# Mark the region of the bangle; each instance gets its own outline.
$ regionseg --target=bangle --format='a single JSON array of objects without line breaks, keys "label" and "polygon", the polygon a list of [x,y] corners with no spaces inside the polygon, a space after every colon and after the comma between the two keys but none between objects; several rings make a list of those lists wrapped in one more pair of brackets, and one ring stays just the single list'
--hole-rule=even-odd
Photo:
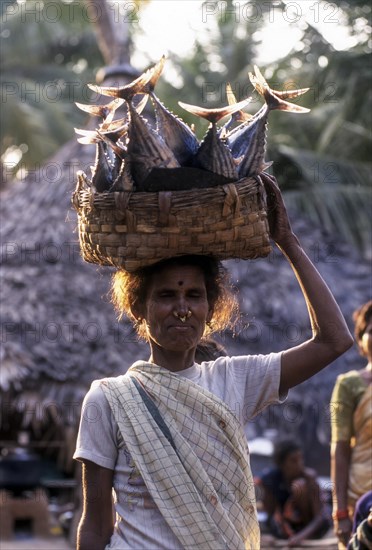
[{"label": "bangle", "polygon": [[348,519],[349,517],[349,511],[346,509],[342,510],[337,510],[332,516],[334,520],[339,520]]}]

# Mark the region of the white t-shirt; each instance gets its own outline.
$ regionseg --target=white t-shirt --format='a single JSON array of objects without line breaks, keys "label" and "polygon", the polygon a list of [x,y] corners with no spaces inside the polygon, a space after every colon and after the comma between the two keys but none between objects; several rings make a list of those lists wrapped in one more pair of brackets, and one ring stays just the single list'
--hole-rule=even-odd
[{"label": "white t-shirt", "polygon": [[[107,548],[125,550],[182,550],[180,543],[166,523],[148,491],[138,470],[126,446],[100,384],[100,379],[93,382],[91,388],[84,399],[76,448],[74,458],[78,460],[88,460],[108,469],[114,470],[113,486],[116,521],[114,532]],[[270,404],[281,402],[286,396],[279,396],[281,353],[274,353],[267,355],[231,357],[221,357],[214,361],[201,363],[179,372],[177,374],[193,381],[223,400],[243,425]]]}]

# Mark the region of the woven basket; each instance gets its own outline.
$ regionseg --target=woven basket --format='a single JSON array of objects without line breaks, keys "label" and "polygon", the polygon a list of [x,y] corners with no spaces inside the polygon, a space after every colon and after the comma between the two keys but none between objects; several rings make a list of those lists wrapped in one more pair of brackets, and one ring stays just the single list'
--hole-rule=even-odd
[{"label": "woven basket", "polygon": [[87,262],[123,268],[130,272],[170,257],[185,254],[212,255],[221,260],[236,258],[249,259],[267,256],[271,250],[269,238],[264,188],[259,178],[245,178],[236,182],[209,188],[172,191],[146,192],[113,192],[95,193],[84,182],[83,178],[79,176],[77,187],[73,195],[72,202],[78,214],[79,236],[82,255]]}]

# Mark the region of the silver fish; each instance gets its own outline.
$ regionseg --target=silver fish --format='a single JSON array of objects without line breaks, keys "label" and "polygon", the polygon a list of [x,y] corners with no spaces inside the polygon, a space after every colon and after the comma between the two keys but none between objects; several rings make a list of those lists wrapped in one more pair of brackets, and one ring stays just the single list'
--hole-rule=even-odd
[{"label": "silver fish", "polygon": [[[75,103],[78,107],[92,115],[101,117],[103,120],[99,125],[97,130],[88,130],[75,128],[75,132],[79,135],[78,142],[85,144],[96,144],[96,154],[94,166],[91,167],[92,173],[92,184],[97,192],[123,190],[128,188],[127,169],[125,173],[123,167],[123,159],[126,149],[123,140],[128,135],[128,117],[113,120],[116,109],[124,103],[124,99],[116,99],[105,105],[86,105]],[[147,102],[147,95],[136,106],[137,112],[142,112]]]},{"label": "silver fish", "polygon": [[[238,109],[240,110],[233,112],[230,119],[223,127],[221,133],[221,138],[223,138],[232,125],[236,123],[243,123],[252,119],[252,115],[243,111],[244,110]],[[229,105],[234,105],[238,103],[238,102],[233,91],[230,83],[228,82],[226,85],[226,94]],[[252,99],[251,95],[246,101],[249,103]]]},{"label": "silver fish", "polygon": [[[228,142],[233,152],[234,156],[240,156],[246,148],[244,146],[244,133],[246,129],[249,133],[248,129],[255,119],[262,116],[262,111],[267,110],[267,105],[264,105],[255,115],[243,114],[247,119],[239,126],[230,131],[227,136]],[[259,93],[264,96],[263,89],[266,88],[278,98],[283,99],[295,98],[307,92],[310,88],[296,89],[298,90],[279,91],[270,89],[263,76],[256,65],[254,66],[256,77],[249,73],[251,78],[259,80],[261,86],[260,87]],[[287,107],[286,109],[284,101],[281,110],[287,110],[293,112],[308,112],[309,110],[287,102]],[[228,95],[229,103],[233,104],[236,99],[232,92]],[[275,105],[270,104],[269,110],[276,109]]]},{"label": "silver fish", "polygon": [[272,91],[257,67],[255,65],[255,75],[249,72],[249,77],[256,90],[265,98],[265,104],[251,119],[229,133],[227,137],[227,142],[235,158],[242,157],[238,170],[239,177],[248,177],[260,173],[269,166],[265,161],[267,124],[269,112],[276,109],[290,112],[305,113],[310,110],[288,102],[282,98],[298,97],[304,93],[309,89],[294,90],[283,92]]},{"label": "silver fish", "polygon": [[108,190],[112,186],[113,182],[113,166],[111,161],[108,157],[107,152],[107,148],[106,144],[102,141],[98,141],[96,144],[96,154],[94,166],[92,168],[92,184],[96,191],[100,193]]},{"label": "silver fish", "polygon": [[132,191],[135,187],[135,182],[132,176],[129,163],[124,159],[121,164],[120,170],[117,176],[109,190],[110,192],[119,191]]},{"label": "silver fish", "polygon": [[128,191],[133,189],[133,179],[129,173],[128,167],[124,157],[125,151],[113,142],[110,142],[109,138],[102,136],[103,139],[99,139],[96,144],[96,157],[94,166],[92,168],[92,184],[97,192],[111,191]]},{"label": "silver fish", "polygon": [[168,110],[156,95],[154,89],[164,66],[165,58],[164,55],[155,67],[153,76],[149,82],[149,94],[155,110],[157,132],[158,132],[173,152],[180,165],[184,166],[189,164],[192,158],[196,153],[199,146],[199,142],[192,129],[181,119]]},{"label": "silver fish", "polygon": [[106,154],[111,161],[112,171],[112,178],[114,182],[118,178],[122,168],[122,164],[126,156],[127,151],[127,147],[122,143],[120,139],[115,140],[116,133],[109,133],[103,134],[98,131],[96,132],[102,140],[106,146]]},{"label": "silver fish", "polygon": [[248,99],[238,103],[220,108],[214,109],[208,109],[179,102],[180,106],[193,114],[206,119],[211,123],[209,128],[193,160],[193,165],[198,168],[204,169],[223,176],[230,180],[234,180],[238,179],[237,164],[229,148],[223,140],[219,137],[218,133],[217,122],[224,117],[233,113],[243,108],[248,103]]},{"label": "silver fish", "polygon": [[96,154],[94,166],[92,168],[92,183],[98,192],[108,191],[117,178],[121,169],[121,165],[125,150],[125,148],[121,143],[121,138],[127,134],[128,126],[125,119],[121,119],[110,125],[108,131],[102,132],[98,129],[93,131],[81,129],[75,129],[76,133],[83,137],[78,138],[78,142],[85,144],[96,144]]},{"label": "silver fish", "polygon": [[128,103],[129,117],[128,142],[126,162],[130,163],[132,175],[136,184],[137,190],[142,190],[146,179],[153,168],[174,168],[180,166],[174,154],[162,138],[147,122],[137,111],[132,102],[133,97],[138,94],[148,94],[151,90],[151,86],[150,82],[158,69],[157,64],[130,84],[117,88],[89,85],[91,89],[103,94],[123,99]]},{"label": "silver fish", "polygon": [[130,163],[133,176],[136,182],[138,189],[140,189],[148,175],[149,175],[153,168],[175,168],[180,166],[172,150],[170,149],[161,136],[159,136],[135,110],[130,109],[131,119],[128,133],[129,137],[127,158]]},{"label": "silver fish", "polygon": [[[133,185],[133,180],[129,178],[129,170],[127,164],[125,172],[122,165],[124,157],[127,150],[126,146],[129,125],[127,116],[116,120],[112,120],[111,113],[115,111],[110,111],[108,117],[106,111],[102,111],[101,106],[83,106],[89,107],[88,111],[97,115],[106,117],[96,130],[75,129],[76,133],[83,137],[78,138],[78,142],[85,144],[96,144],[96,160],[92,170],[93,183],[98,191],[128,190],[130,180]],[[135,107],[138,113],[142,112],[149,98],[145,95]],[[116,103],[123,104],[123,99],[116,100],[107,105],[114,107]],[[107,175],[108,179],[106,183],[102,180]],[[108,172],[111,167],[111,173],[109,178]],[[98,165],[102,161],[102,166]]]}]

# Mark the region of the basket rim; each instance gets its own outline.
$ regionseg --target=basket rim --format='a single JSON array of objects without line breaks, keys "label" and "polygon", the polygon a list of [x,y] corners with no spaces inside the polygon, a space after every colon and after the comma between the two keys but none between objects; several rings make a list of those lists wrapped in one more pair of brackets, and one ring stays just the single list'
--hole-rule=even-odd
[{"label": "basket rim", "polygon": [[213,256],[220,260],[238,259],[251,259],[267,256],[271,250],[266,205],[266,192],[261,179],[255,176],[219,186],[199,189],[192,188],[187,190],[142,192],[125,191],[97,193],[80,181],[73,197],[73,203],[78,215],[78,226],[80,246],[83,259],[87,262],[124,269],[130,272],[170,257],[191,254]]},{"label": "basket rim", "polygon": [[[159,202],[159,198],[164,197],[171,201],[172,206],[190,208],[194,205],[207,200],[211,203],[220,203],[225,196],[234,189],[240,194],[248,195],[251,193],[256,193],[259,188],[265,197],[265,190],[261,179],[258,174],[257,176],[244,177],[237,181],[205,188],[191,188],[186,190],[168,191],[117,191],[111,192],[105,191],[101,193],[97,192],[85,182],[84,183],[79,179],[75,190],[72,195],[72,203],[77,212],[87,209],[110,209],[119,211],[127,208],[131,206],[142,207],[146,204],[156,206]],[[188,199],[191,203],[185,203]]]}]

